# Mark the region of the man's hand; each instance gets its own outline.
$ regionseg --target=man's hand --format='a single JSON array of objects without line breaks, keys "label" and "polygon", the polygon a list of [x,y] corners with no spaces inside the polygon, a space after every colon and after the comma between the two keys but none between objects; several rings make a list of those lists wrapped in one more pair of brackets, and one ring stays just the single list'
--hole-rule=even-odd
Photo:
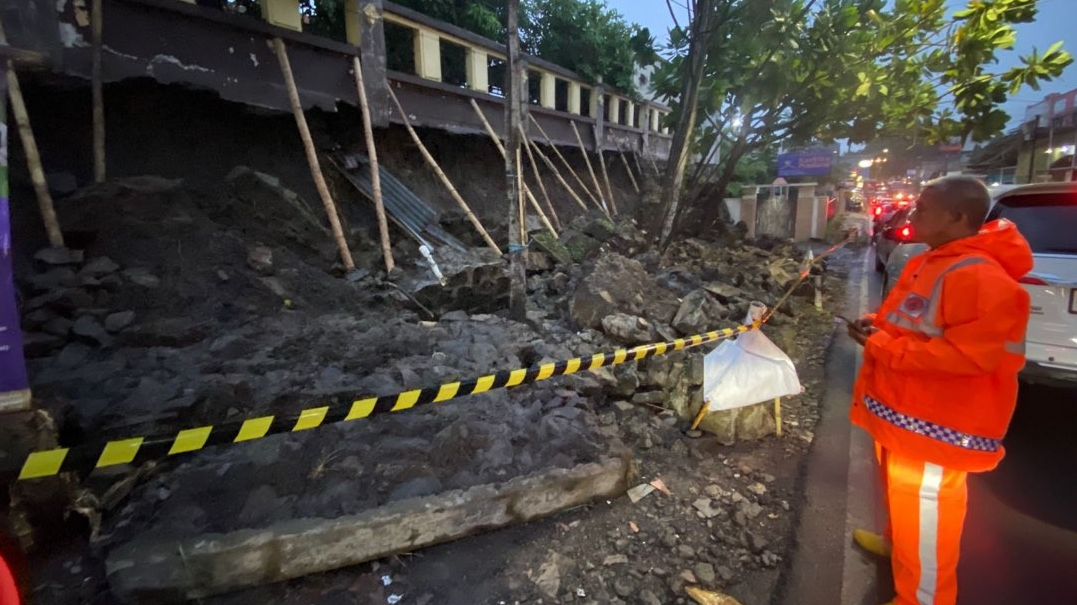
[{"label": "man's hand", "polygon": [[848,324],[848,335],[861,346],[865,346],[868,338],[879,329],[872,326],[872,319],[865,317]]}]

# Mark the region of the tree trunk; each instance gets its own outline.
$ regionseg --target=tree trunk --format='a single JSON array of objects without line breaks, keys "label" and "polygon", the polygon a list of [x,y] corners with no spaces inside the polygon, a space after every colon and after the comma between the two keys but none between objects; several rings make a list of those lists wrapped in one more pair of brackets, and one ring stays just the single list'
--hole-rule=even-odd
[{"label": "tree trunk", "polygon": [[662,219],[659,234],[659,242],[664,244],[670,236],[677,211],[679,198],[690,150],[692,135],[696,125],[698,112],[699,89],[708,52],[709,40],[712,34],[715,0],[696,0],[695,21],[691,24],[692,33],[687,60],[687,71],[680,98],[681,111],[675,131],[670,154],[662,182],[660,202],[660,215]]},{"label": "tree trunk", "polygon": [[506,152],[504,157],[508,207],[508,216],[510,276],[510,318],[519,321],[526,321],[526,280],[523,243],[520,233],[524,228],[519,208],[520,203],[519,180],[517,176],[523,119],[521,102],[523,98],[520,49],[519,50],[518,21],[519,0],[508,0],[507,29],[508,64],[509,84],[506,91],[505,114]]}]

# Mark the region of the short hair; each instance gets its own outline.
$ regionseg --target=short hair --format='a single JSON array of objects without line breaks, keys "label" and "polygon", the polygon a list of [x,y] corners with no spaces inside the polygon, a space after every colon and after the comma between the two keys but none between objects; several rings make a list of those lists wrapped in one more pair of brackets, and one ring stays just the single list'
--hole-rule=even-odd
[{"label": "short hair", "polygon": [[952,211],[964,214],[968,220],[970,226],[978,229],[984,222],[989,212],[991,205],[991,195],[986,185],[976,177],[964,175],[955,175],[940,178],[930,181],[922,190],[921,195],[931,192],[933,199],[940,202]]}]

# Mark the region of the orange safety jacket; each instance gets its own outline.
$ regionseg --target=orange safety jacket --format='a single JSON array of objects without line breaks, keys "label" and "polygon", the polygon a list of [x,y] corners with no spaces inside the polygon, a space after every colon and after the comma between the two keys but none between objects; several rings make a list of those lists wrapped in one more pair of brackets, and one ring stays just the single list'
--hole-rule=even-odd
[{"label": "orange safety jacket", "polygon": [[1024,338],[1030,311],[1030,295],[1016,280],[1034,267],[1030,247],[1011,222],[1002,219],[985,225],[977,235],[950,242],[910,260],[896,285],[875,316],[873,326],[879,329],[868,338],[864,353],[864,363],[855,385],[851,421],[867,430],[881,446],[901,454],[955,470],[982,471],[993,469],[1005,454],[1001,441],[1013,416],[1017,393],[1017,374],[1024,365]]}]

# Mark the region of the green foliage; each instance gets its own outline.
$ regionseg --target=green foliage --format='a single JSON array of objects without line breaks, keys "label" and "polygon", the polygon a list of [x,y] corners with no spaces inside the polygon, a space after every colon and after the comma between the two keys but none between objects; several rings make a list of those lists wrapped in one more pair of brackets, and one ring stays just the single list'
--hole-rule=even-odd
[{"label": "green foliage", "polygon": [[1058,75],[1074,60],[1058,43],[1022,58],[1022,65],[998,74],[988,69],[997,62],[997,52],[1014,48],[1016,37],[1014,25],[1035,19],[1037,0],[969,0],[967,7],[948,17],[945,0],[694,0],[697,23],[706,9],[717,24],[707,32],[693,32],[694,23],[670,32],[670,43],[662,52],[669,59],[658,68],[653,78],[657,91],[672,104],[674,124],[683,109],[690,46],[706,51],[706,59],[698,103],[699,115],[705,116],[688,141],[699,154],[720,142],[723,148],[718,184],[736,181],[742,160],[781,141],[785,147],[844,139],[857,143],[888,136],[932,145],[956,137],[984,140],[1001,133],[1010,117],[999,107],[1025,85],[1035,89]]},{"label": "green foliage", "polygon": [[507,11],[505,3],[494,0],[401,0],[397,3],[432,17],[466,29],[482,36],[496,40],[501,40],[505,37],[503,25]]}]

